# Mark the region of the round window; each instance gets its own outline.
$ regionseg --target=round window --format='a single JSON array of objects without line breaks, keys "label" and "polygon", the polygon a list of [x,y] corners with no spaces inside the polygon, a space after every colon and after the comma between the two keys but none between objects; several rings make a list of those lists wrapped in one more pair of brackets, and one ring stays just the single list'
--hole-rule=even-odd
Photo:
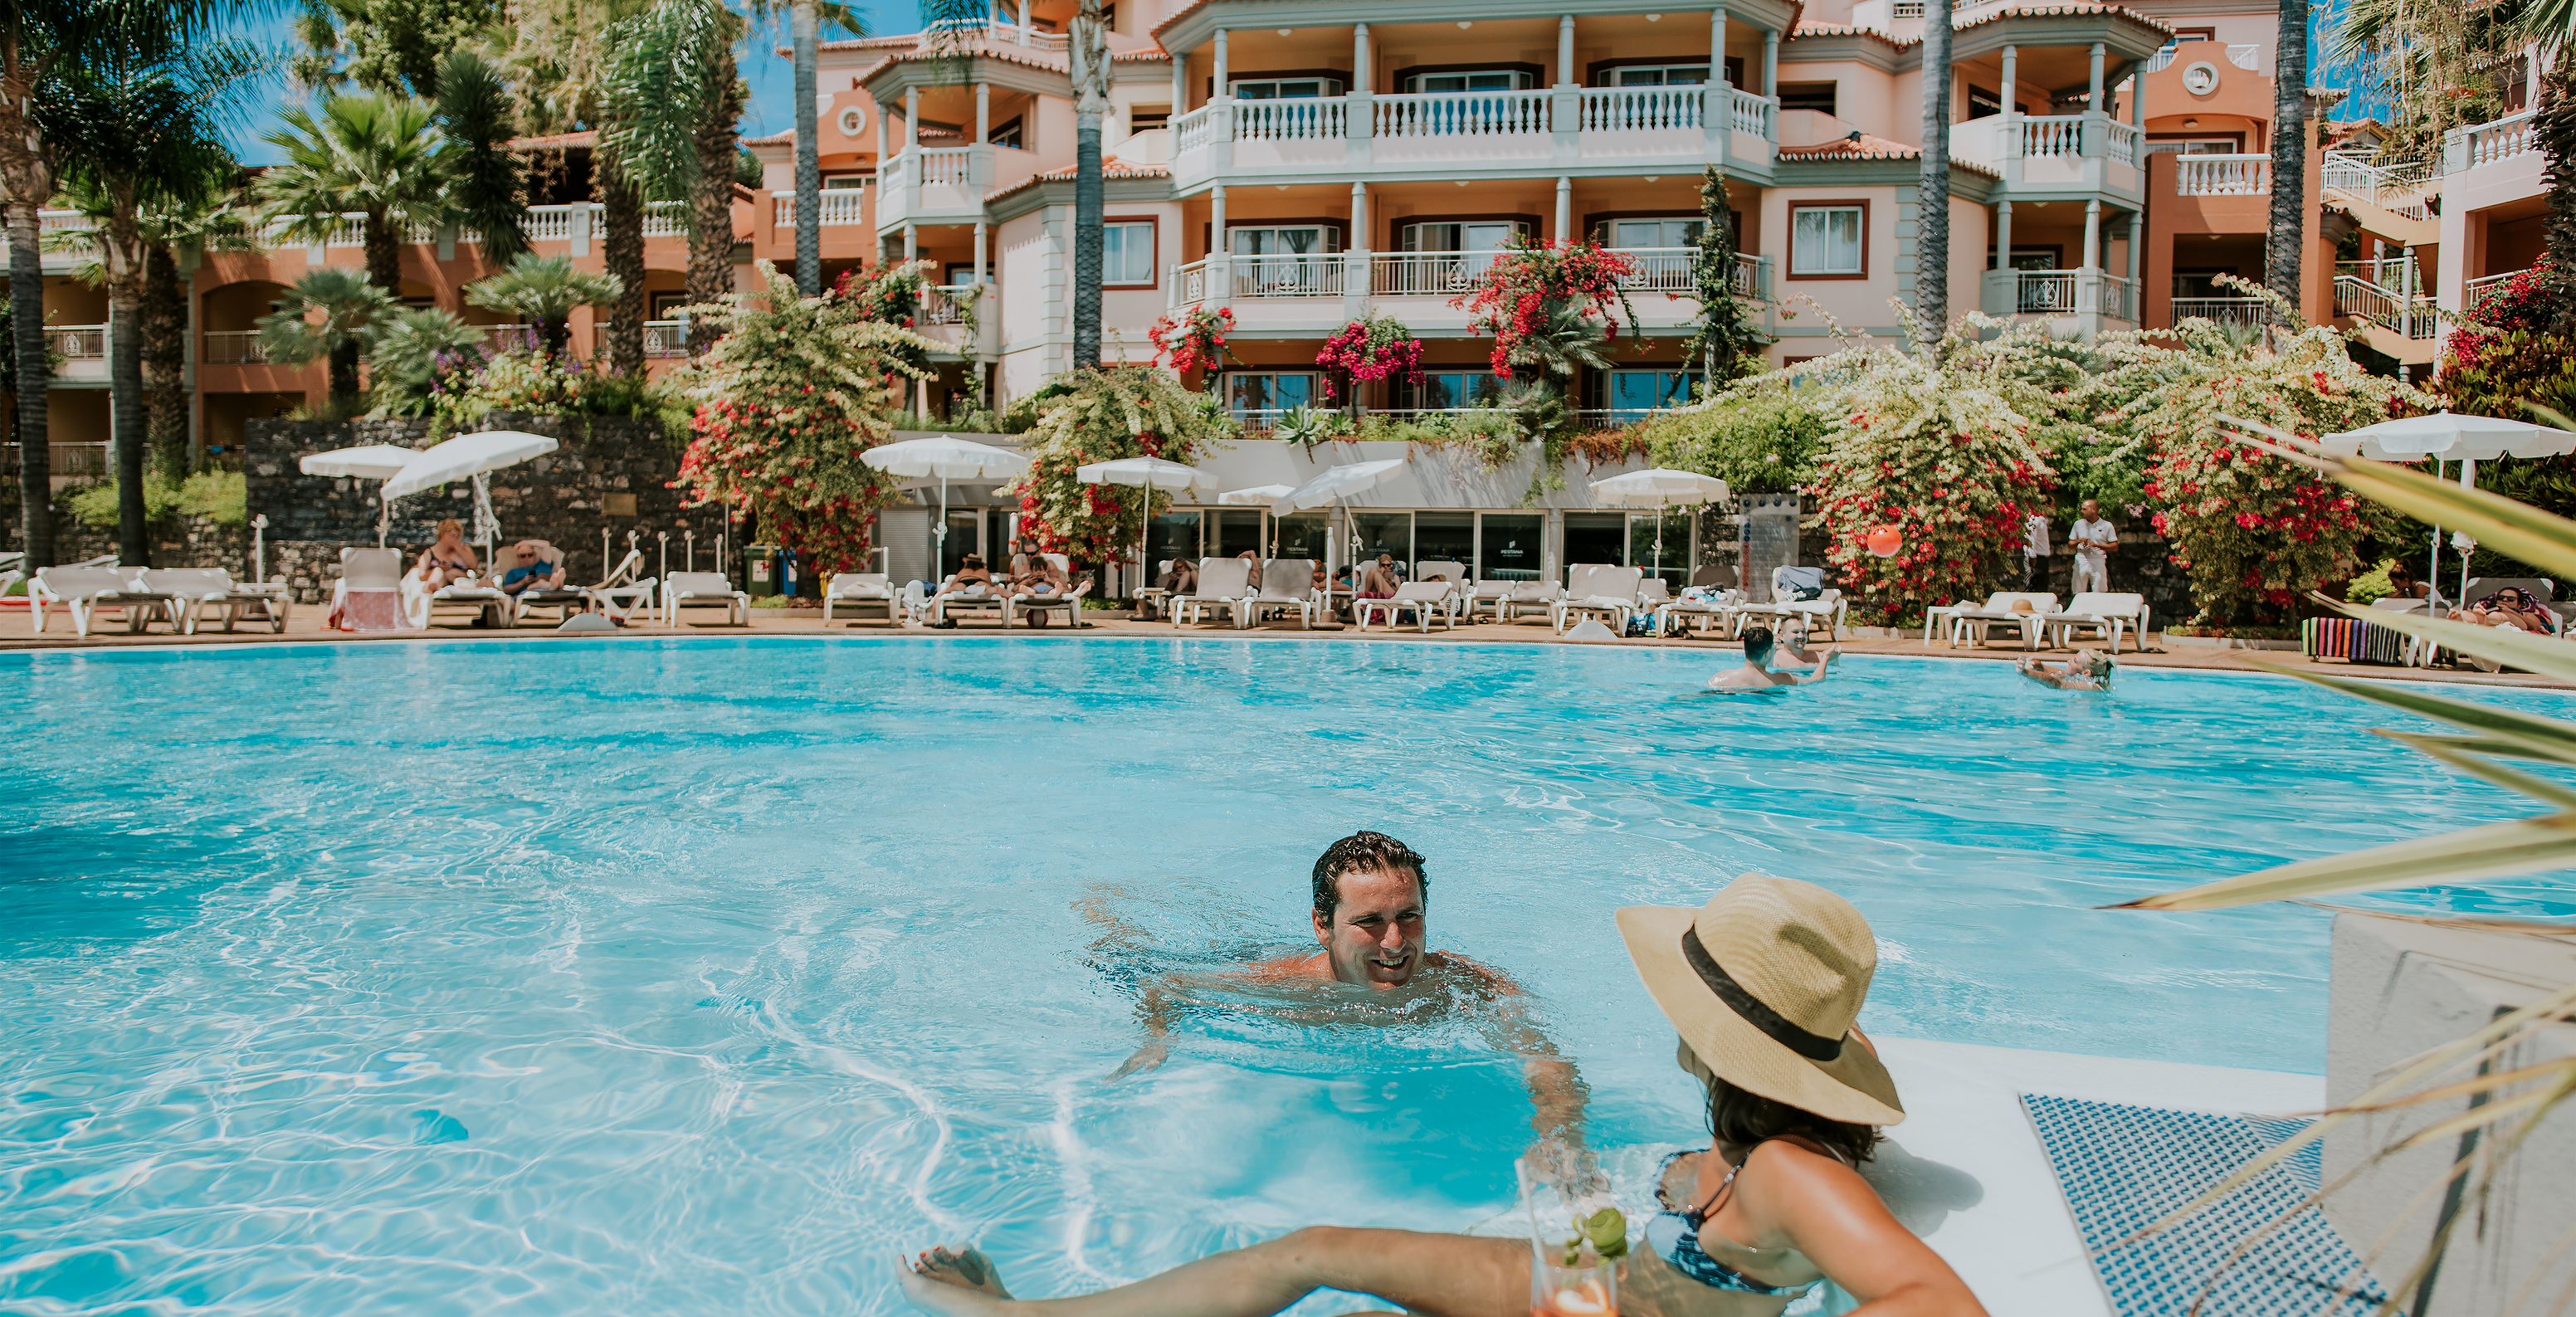
[{"label": "round window", "polygon": [[2188,92],[2196,96],[2206,96],[2215,91],[2219,81],[2219,73],[2214,65],[2205,61],[2192,64],[2183,71],[2182,82]]},{"label": "round window", "polygon": [[855,137],[860,135],[865,126],[865,114],[863,108],[858,106],[850,106],[841,110],[837,119],[838,130],[845,136]]}]

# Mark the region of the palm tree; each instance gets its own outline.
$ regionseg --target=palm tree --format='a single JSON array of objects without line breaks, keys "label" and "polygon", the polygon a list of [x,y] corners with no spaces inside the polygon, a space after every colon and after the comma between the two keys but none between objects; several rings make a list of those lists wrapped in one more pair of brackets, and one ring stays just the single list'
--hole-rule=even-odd
[{"label": "palm tree", "polygon": [[165,28],[91,41],[42,88],[39,115],[64,155],[71,183],[106,203],[96,237],[109,305],[111,428],[119,491],[121,561],[134,566],[148,562],[147,508],[144,487],[147,425],[143,399],[144,298],[150,241],[143,228],[147,210],[171,199],[198,196],[232,163],[220,131],[225,102],[257,66],[255,55],[234,43],[173,41]]},{"label": "palm tree", "polygon": [[[737,71],[733,46],[746,25],[718,0],[659,0],[652,9],[617,26],[616,53],[603,98],[609,120],[601,139],[613,143],[625,165],[654,200],[688,200],[691,216],[687,296],[691,304],[711,304],[733,290],[733,195],[745,90]],[[713,324],[692,328],[692,352],[703,352],[712,342]]]},{"label": "palm tree", "polygon": [[796,282],[801,296],[812,297],[821,294],[819,142],[817,63],[819,16],[816,0],[793,0],[791,11],[791,39],[793,59],[794,133],[794,174],[796,233]]},{"label": "palm tree", "polygon": [[505,148],[516,134],[509,95],[498,68],[472,51],[458,50],[440,65],[435,102],[437,123],[456,153],[447,195],[455,223],[479,232],[484,258],[495,267],[505,266],[529,247],[525,234],[523,170],[519,157]]},{"label": "palm tree", "polygon": [[569,256],[545,257],[530,253],[521,255],[507,271],[468,286],[464,297],[473,305],[505,312],[535,327],[547,355],[558,358],[564,354],[569,334],[568,317],[576,307],[614,302],[626,289],[615,274],[596,274],[575,269]]},{"label": "palm tree", "polygon": [[642,369],[644,319],[643,196],[615,141],[607,94],[620,24],[645,12],[648,0],[525,0],[514,7],[513,43],[506,58],[522,108],[523,126],[587,126],[603,133],[592,153],[592,187],[601,212],[604,263],[622,291],[601,324],[596,354],[616,370],[630,373]]},{"label": "palm tree", "polygon": [[429,104],[405,96],[344,95],[328,98],[318,119],[303,107],[288,107],[281,114],[289,127],[262,138],[285,153],[285,161],[261,176],[257,188],[266,219],[288,219],[288,235],[325,243],[350,212],[362,213],[365,268],[372,283],[389,294],[400,295],[400,252],[413,225],[436,230],[452,216],[446,192],[456,166],[456,154],[439,132]]},{"label": "palm tree", "polygon": [[373,411],[390,415],[419,415],[426,411],[444,358],[450,360],[480,352],[486,341],[486,330],[468,324],[452,312],[437,307],[403,307],[372,325],[365,349]]},{"label": "palm tree", "polygon": [[296,281],[289,294],[274,301],[274,310],[257,322],[264,357],[273,364],[301,366],[321,357],[329,359],[329,394],[335,403],[355,396],[359,390],[358,368],[361,355],[378,321],[392,314],[398,305],[393,295],[362,274],[344,267],[325,266],[310,270]]},{"label": "palm tree", "polygon": [[1073,264],[1074,286],[1073,363],[1077,370],[1100,364],[1104,233],[1103,118],[1109,108],[1109,65],[1102,0],[1083,0],[1072,25],[1068,53],[1077,109],[1077,145]]},{"label": "palm tree", "polygon": [[44,324],[40,210],[57,193],[61,152],[39,120],[40,90],[62,65],[100,40],[149,41],[164,33],[182,35],[201,31],[230,5],[224,0],[0,0],[0,210],[4,210],[9,256],[12,366],[17,402],[17,437],[21,446],[22,537],[28,570],[53,564],[48,409],[49,360]]},{"label": "palm tree", "polygon": [[2279,0],[2275,79],[2275,121],[2273,126],[2269,220],[2264,280],[2269,290],[2296,307],[2302,305],[2300,284],[2305,225],[2304,187],[2307,141],[2308,0]]},{"label": "palm tree", "polygon": [[1922,60],[1924,106],[1916,219],[1915,300],[1917,340],[1929,351],[1943,339],[1949,315],[1948,295],[1950,177],[1949,144],[1951,98],[1954,93],[1951,55],[1953,28],[1951,0],[1925,0]]}]

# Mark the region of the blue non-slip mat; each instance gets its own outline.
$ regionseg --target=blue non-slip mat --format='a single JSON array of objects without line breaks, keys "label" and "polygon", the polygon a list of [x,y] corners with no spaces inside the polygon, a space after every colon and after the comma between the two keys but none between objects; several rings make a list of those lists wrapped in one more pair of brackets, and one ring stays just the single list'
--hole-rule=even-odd
[{"label": "blue non-slip mat", "polygon": [[2317,1192],[2321,1178],[2321,1149],[2313,1143],[2231,1194],[2165,1231],[2125,1245],[2120,1242],[2197,1197],[2262,1152],[2307,1128],[2304,1120],[2190,1112],[2026,1094],[2021,1097],[2073,1214],[2095,1270],[2119,1317],[2183,1317],[2196,1311],[2199,1317],[2366,1317],[2385,1299],[2384,1289],[2319,1210],[2311,1206],[2273,1229],[2241,1257],[2230,1260],[2241,1243]]}]

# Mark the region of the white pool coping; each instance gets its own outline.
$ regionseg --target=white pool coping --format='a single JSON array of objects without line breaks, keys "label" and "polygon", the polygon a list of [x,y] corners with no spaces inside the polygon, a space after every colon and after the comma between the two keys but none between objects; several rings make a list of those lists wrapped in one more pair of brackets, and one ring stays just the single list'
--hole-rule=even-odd
[{"label": "white pool coping", "polygon": [[1910,1039],[1877,1038],[1909,1116],[1887,1133],[1892,1144],[1867,1171],[1892,1207],[1964,1277],[1992,1317],[2116,1317],[2082,1246],[2072,1215],[2018,1097],[2027,1092],[2186,1110],[2275,1115],[2312,1114],[2326,1102],[2324,1076],[2113,1058]]}]

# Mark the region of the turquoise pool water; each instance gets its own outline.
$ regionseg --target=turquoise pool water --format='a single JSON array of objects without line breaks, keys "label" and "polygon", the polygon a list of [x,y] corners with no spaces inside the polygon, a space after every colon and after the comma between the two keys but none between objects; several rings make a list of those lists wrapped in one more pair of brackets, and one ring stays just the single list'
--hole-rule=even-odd
[{"label": "turquoise pool water", "polygon": [[[896,1250],[977,1237],[1035,1294],[1107,1282],[1315,1221],[1460,1228],[1505,1206],[1531,1112],[1512,1061],[1458,1022],[1285,1024],[1238,1012],[1194,1017],[1161,1070],[1104,1083],[1133,1045],[1137,973],[1297,943],[1313,855],[1356,827],[1388,829],[1431,857],[1431,940],[1518,976],[1591,1084],[1594,1143],[1680,1142],[1700,1128],[1665,1029],[1625,963],[1608,912],[1627,902],[1692,903],[1750,867],[1826,883],[1870,915],[1885,947],[1867,1026],[1889,1034],[2288,1070],[2322,1066],[2326,918],[2295,907],[2186,917],[2104,913],[2090,907],[2194,880],[2526,810],[2363,731],[2394,719],[2285,681],[2130,671],[2109,701],[2027,689],[2002,666],[1861,658],[1823,687],[1752,697],[1700,693],[1709,655],[1530,647],[1111,640],[705,640],[314,647],[0,656],[21,697],[2,761],[15,788],[0,844],[0,1312],[888,1313]],[[2555,878],[2387,899],[2428,908],[2576,915],[2576,896]],[[2559,694],[2491,691],[2478,698],[2561,711]]]}]

